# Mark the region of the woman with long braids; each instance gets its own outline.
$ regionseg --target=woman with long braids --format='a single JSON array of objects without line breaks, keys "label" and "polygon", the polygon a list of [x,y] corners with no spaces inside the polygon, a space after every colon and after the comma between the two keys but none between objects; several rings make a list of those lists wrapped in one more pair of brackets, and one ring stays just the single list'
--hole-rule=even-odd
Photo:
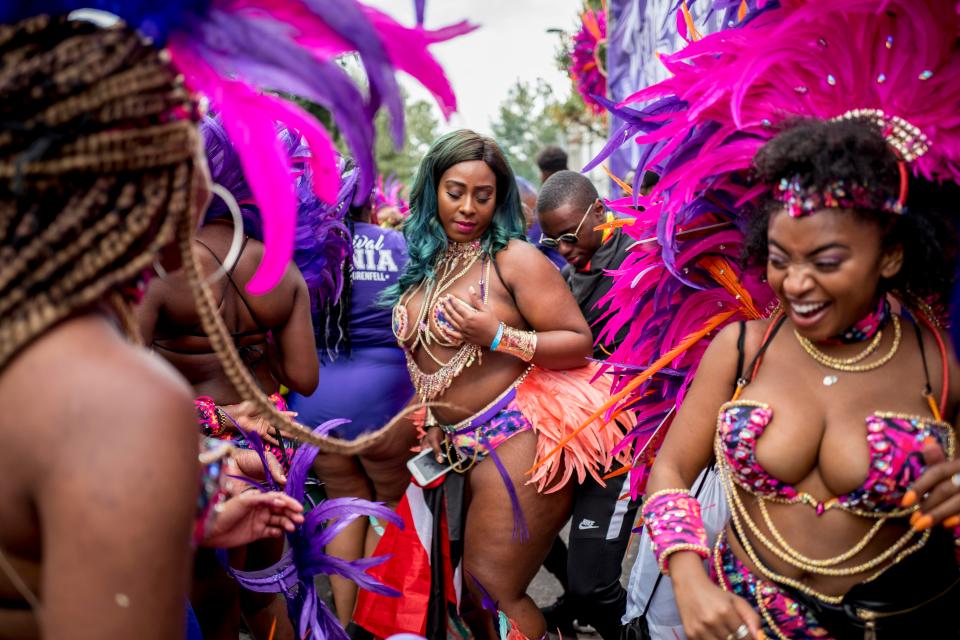
[{"label": "woman with long braids", "polygon": [[[259,3],[163,3],[41,0],[0,5],[0,318],[0,398],[6,406],[0,424],[5,479],[0,488],[0,637],[175,638],[183,635],[185,595],[200,484],[196,411],[182,377],[135,345],[139,334],[131,310],[155,261],[171,272],[181,266],[196,297],[199,317],[226,374],[240,393],[272,416],[285,432],[332,450],[344,450],[349,443],[320,439],[269,404],[237,353],[197,263],[192,233],[209,199],[208,178],[198,131],[198,90],[206,91],[214,105],[230,101],[229,129],[248,143],[266,133],[275,136],[273,120],[294,121],[312,140],[315,191],[330,199],[336,194],[335,156],[320,125],[291,105],[254,90],[261,70],[289,65],[292,74],[324,79],[291,82],[331,107],[361,162],[373,162],[367,143],[377,105],[355,109],[365,99],[329,55],[356,47],[388,103],[398,91],[393,78],[394,65],[429,59],[430,31],[406,29],[351,0],[331,5],[287,3],[297,10],[300,33],[315,32],[314,51],[294,41],[281,16],[253,10]],[[288,162],[280,149],[265,144],[254,149],[263,174],[251,179],[255,196],[268,209],[265,249],[254,287],[265,292],[281,277],[294,244],[284,232],[294,208]],[[225,503],[205,540],[227,546],[289,530],[298,519],[289,502],[269,498]],[[108,7],[128,22],[109,28],[66,18],[68,11],[90,5]],[[421,74],[448,109],[454,107],[446,82],[434,67]],[[405,41],[404,57],[383,55],[382,28]],[[262,50],[236,36],[260,29]],[[461,24],[437,37],[442,40],[469,28]],[[242,152],[246,165],[254,161],[249,143]],[[276,75],[270,81],[283,86],[291,76]],[[216,56],[205,45],[217,41]]]},{"label": "woman with long braids", "polygon": [[[6,472],[0,509],[0,637],[51,637],[176,637],[183,633],[184,592],[190,560],[189,543],[198,493],[197,428],[189,389],[177,374],[136,346],[137,329],[130,312],[136,283],[161,250],[171,246],[177,228],[191,228],[194,214],[207,204],[206,176],[189,95],[156,51],[128,29],[102,30],[90,24],[42,16],[0,28],[2,129],[0,140],[0,397],[6,406],[0,425],[5,443],[0,456]],[[157,115],[184,113],[159,123]]]},{"label": "woman with long braids", "polygon": [[[465,129],[444,135],[434,142],[421,164],[411,192],[411,214],[404,226],[410,258],[396,286],[387,291],[386,300],[393,304],[393,330],[404,352],[418,403],[426,403],[422,443],[441,464],[454,466],[446,485],[447,505],[463,501],[456,488],[466,486],[465,523],[448,523],[452,530],[463,530],[464,587],[472,593],[473,609],[467,620],[478,637],[497,638],[503,628],[532,639],[546,634],[545,619],[525,591],[570,513],[572,483],[611,464],[610,450],[621,433],[616,426],[594,422],[576,437],[571,434],[605,396],[602,380],[591,386],[594,369],[584,366],[593,346],[589,328],[556,268],[524,238],[526,228],[514,175],[496,142]],[[526,473],[540,459],[549,461],[531,476]],[[558,449],[564,453],[548,459]]]}]

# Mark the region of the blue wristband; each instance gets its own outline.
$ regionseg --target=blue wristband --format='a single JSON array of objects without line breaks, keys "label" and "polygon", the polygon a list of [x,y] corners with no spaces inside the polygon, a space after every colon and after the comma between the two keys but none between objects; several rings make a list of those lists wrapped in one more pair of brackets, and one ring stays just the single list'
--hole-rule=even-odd
[{"label": "blue wristband", "polygon": [[495,351],[499,345],[503,335],[505,326],[503,322],[500,322],[495,336],[490,346],[490,351]]}]

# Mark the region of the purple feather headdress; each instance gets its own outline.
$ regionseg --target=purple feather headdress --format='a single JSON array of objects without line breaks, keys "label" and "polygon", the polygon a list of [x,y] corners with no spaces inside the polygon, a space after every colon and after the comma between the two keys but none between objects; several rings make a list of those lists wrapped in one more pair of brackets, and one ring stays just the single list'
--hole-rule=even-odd
[{"label": "purple feather headdress", "polygon": [[[278,125],[276,135],[292,165],[296,180],[297,214],[293,260],[305,279],[314,310],[338,298],[342,289],[344,261],[351,251],[350,233],[345,223],[345,216],[357,184],[357,174],[353,172],[341,179],[339,192],[335,203],[330,205],[317,198],[310,185],[309,150],[301,136]],[[244,174],[241,161],[220,121],[208,116],[201,122],[201,133],[203,137],[212,181],[226,188],[236,199],[241,210],[246,236],[263,241],[263,220]],[[205,214],[205,222],[230,217],[227,207],[219,198],[215,198]]]},{"label": "purple feather headdress", "polygon": [[[301,107],[261,90],[268,89],[300,96],[327,108],[360,167],[361,193],[369,193],[374,184],[374,115],[384,105],[391,115],[391,132],[398,145],[403,139],[402,97],[394,74],[398,69],[411,75],[433,94],[445,116],[456,110],[455,96],[439,65],[427,47],[473,30],[466,22],[435,30],[404,27],[382,13],[353,0],[16,0],[0,4],[0,24],[12,23],[37,14],[62,15],[78,9],[96,9],[111,12],[170,52],[172,64],[183,74],[188,88],[206,96],[222,118],[225,129],[236,148],[254,199],[263,213],[264,258],[246,288],[253,294],[262,294],[277,284],[294,252],[298,200],[289,160],[276,134],[273,123],[279,122],[303,136],[310,143],[310,181],[315,194],[327,203],[336,202],[339,188],[338,156],[327,130]],[[363,66],[369,87],[366,96],[334,58],[355,51]],[[420,19],[423,13],[423,0],[416,3]]]},{"label": "purple feather headdress", "polygon": [[404,186],[402,182],[394,176],[391,176],[386,179],[381,175],[378,176],[376,188],[374,192],[374,206],[376,210],[386,207],[393,207],[397,209],[401,215],[405,217],[409,211],[409,203],[403,199],[400,193]]},{"label": "purple feather headdress", "polygon": [[[371,517],[403,527],[402,519],[392,510],[382,504],[356,498],[327,499],[308,510],[303,523],[287,536],[289,547],[277,563],[265,569],[256,571],[239,571],[223,563],[229,573],[247,590],[265,593],[283,593],[290,617],[298,630],[297,637],[321,640],[348,640],[349,636],[318,594],[315,587],[315,577],[320,574],[337,575],[354,582],[361,588],[384,595],[396,597],[402,595],[369,575],[366,571],[388,560],[392,556],[379,556],[352,561],[343,560],[325,553],[325,547],[357,518]],[[303,504],[307,475],[319,450],[315,445],[303,444],[294,453],[284,489],[287,494]],[[252,449],[259,454],[262,463],[267,469],[263,444],[257,433],[242,430]],[[350,420],[337,419],[325,422],[314,430],[315,435],[322,436]],[[262,485],[245,478],[239,478],[263,491],[279,489],[272,478]]]},{"label": "purple feather headdress", "polygon": [[[785,0],[781,3],[747,2],[731,28],[695,40],[676,54],[661,57],[672,77],[636,93],[617,105],[602,101],[621,123],[602,152],[587,168],[597,165],[623,144],[641,144],[638,178],[648,168],[662,176],[650,195],[616,203],[639,217],[638,223],[624,230],[638,240],[633,253],[613,275],[614,283],[605,300],[608,321],[605,330],[612,335],[626,325],[629,334],[607,362],[622,375],[609,406],[631,406],[640,413],[639,427],[627,437],[636,455],[631,486],[635,493],[643,487],[645,466],[692,378],[711,334],[731,322],[768,315],[773,295],[758,272],[742,272],[737,264],[744,235],[737,229],[775,185],[754,184],[749,177],[755,153],[792,118],[847,118],[855,110],[867,110],[915,126],[929,146],[921,156],[904,160],[908,170],[927,179],[956,181],[960,176],[960,53],[956,45],[960,21],[953,0],[847,0],[835,3],[812,0]],[[729,11],[731,2],[723,1],[714,6]],[[633,205],[647,207],[639,215]]]}]

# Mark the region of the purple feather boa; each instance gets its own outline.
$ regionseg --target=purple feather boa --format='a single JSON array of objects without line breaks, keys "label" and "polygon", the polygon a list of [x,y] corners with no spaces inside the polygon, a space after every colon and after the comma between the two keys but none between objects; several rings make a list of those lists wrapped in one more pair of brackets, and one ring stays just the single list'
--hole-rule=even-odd
[{"label": "purple feather boa", "polygon": [[[266,569],[250,572],[226,568],[243,587],[257,592],[282,593],[286,600],[290,617],[298,629],[298,637],[309,637],[318,640],[348,640],[347,634],[331,611],[317,595],[313,579],[319,574],[337,575],[353,581],[360,587],[383,595],[397,597],[401,594],[368,575],[367,570],[388,560],[390,555],[347,561],[327,555],[323,548],[346,527],[359,517],[373,517],[403,527],[402,519],[392,510],[382,504],[356,498],[337,498],[323,501],[306,514],[304,523],[287,536],[289,547],[278,563]],[[304,499],[307,475],[319,449],[313,445],[304,444],[293,454],[284,492],[300,502]],[[256,433],[241,430],[266,467],[262,441]],[[331,420],[317,427],[313,434],[324,435],[348,420]],[[249,481],[263,490],[276,490],[272,477],[265,486]]]}]

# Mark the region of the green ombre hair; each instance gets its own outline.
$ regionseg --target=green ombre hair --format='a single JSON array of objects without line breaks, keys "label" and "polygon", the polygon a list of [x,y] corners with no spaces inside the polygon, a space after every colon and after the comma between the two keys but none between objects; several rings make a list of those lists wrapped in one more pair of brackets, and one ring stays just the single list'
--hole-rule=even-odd
[{"label": "green ombre hair", "polygon": [[516,180],[508,161],[495,141],[469,130],[458,130],[446,134],[435,140],[420,164],[411,191],[409,216],[403,226],[403,233],[407,243],[409,259],[397,283],[384,291],[380,303],[393,306],[405,290],[432,276],[437,257],[447,248],[448,239],[438,218],[438,185],[443,174],[451,167],[462,162],[482,160],[490,167],[496,178],[496,207],[490,226],[480,239],[484,251],[492,256],[506,247],[511,238],[526,240],[524,219]]}]

